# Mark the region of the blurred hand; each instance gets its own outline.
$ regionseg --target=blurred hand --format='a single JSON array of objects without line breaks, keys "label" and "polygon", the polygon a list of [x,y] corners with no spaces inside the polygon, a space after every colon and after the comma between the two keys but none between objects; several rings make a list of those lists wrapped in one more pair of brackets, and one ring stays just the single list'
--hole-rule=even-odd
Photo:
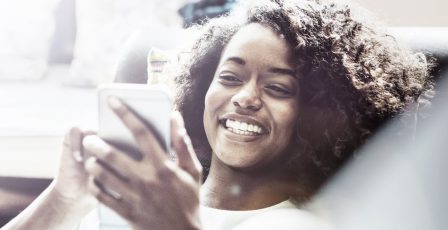
[{"label": "blurred hand", "polygon": [[57,175],[49,187],[42,192],[28,207],[1,229],[27,230],[28,229],[47,229],[51,230],[64,229],[74,229],[79,225],[79,221],[97,204],[96,198],[89,193],[87,180],[88,175],[83,166],[81,154],[81,144],[83,137],[90,132],[83,132],[78,128],[73,128],[65,135],[62,153],[60,157],[59,168]]},{"label": "blurred hand", "polygon": [[70,205],[83,205],[93,207],[97,203],[95,198],[88,192],[87,181],[88,175],[83,166],[82,151],[82,145],[81,145],[83,137],[94,134],[94,131],[83,131],[77,127],[73,127],[67,133],[64,138],[62,153],[60,157],[58,172],[53,183],[53,193],[62,201]]},{"label": "blurred hand", "polygon": [[[184,127],[183,120],[179,113],[172,116],[171,129],[171,145],[177,157],[176,162],[169,159],[164,149],[158,142],[153,132],[122,103],[118,100],[113,99],[108,102],[112,108],[132,133],[143,156],[141,160],[137,161],[109,145],[97,136],[87,136],[83,142],[83,147],[92,156],[85,162],[85,168],[89,175],[89,189],[100,201],[114,210],[130,222],[134,229],[147,229],[152,226],[161,229],[200,229],[199,210],[199,190],[202,178],[202,169],[193,149],[189,138]],[[113,190],[113,194],[109,193],[106,188]]]}]

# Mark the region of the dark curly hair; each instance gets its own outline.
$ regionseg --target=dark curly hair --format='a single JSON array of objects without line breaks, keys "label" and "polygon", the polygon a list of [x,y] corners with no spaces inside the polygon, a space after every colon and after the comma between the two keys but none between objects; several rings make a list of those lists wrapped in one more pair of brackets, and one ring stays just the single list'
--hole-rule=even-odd
[{"label": "dark curly hair", "polygon": [[259,0],[243,4],[229,15],[214,19],[199,27],[200,35],[194,44],[191,58],[175,81],[178,87],[176,103],[186,122],[186,127],[206,172],[210,163],[211,149],[206,137],[203,123],[204,101],[205,95],[212,80],[222,52],[233,35],[242,27],[250,23],[259,23],[269,27],[281,34],[293,49],[293,58],[298,75],[300,92],[298,124],[295,137],[291,142],[289,167],[296,173],[298,182],[307,194],[311,194],[350,157],[365,140],[387,120],[404,111],[406,106],[419,100],[420,96],[432,90],[432,84],[428,72],[428,64],[424,55],[401,48],[392,37],[353,17],[349,6],[315,0],[289,1],[280,1]]}]

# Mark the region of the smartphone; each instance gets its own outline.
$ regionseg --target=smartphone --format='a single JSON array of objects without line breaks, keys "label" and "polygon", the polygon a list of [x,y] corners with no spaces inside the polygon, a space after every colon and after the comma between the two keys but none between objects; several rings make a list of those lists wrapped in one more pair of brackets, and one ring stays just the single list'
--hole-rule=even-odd
[{"label": "smartphone", "polygon": [[[98,136],[116,148],[121,150],[135,160],[140,160],[142,155],[131,133],[122,122],[112,109],[108,106],[108,97],[115,97],[122,101],[138,118],[140,118],[147,127],[153,130],[156,137],[163,147],[169,152],[170,134],[170,116],[172,109],[172,98],[167,90],[159,87],[140,84],[120,84],[110,84],[99,87],[98,94]],[[123,218],[107,207],[103,205],[99,205],[98,212],[100,230],[114,229],[131,229]],[[110,192],[115,192],[106,188]]]},{"label": "smartphone", "polygon": [[99,100],[98,107],[99,123],[98,135],[108,143],[130,155],[134,159],[139,160],[142,156],[133,137],[131,132],[127,129],[120,119],[108,105],[108,98],[113,96],[120,100],[149,128],[153,130],[156,137],[161,145],[168,153],[170,140],[170,116],[172,108],[172,102],[171,97],[167,90],[159,87],[151,86],[140,84],[107,84],[100,87],[97,95]]}]

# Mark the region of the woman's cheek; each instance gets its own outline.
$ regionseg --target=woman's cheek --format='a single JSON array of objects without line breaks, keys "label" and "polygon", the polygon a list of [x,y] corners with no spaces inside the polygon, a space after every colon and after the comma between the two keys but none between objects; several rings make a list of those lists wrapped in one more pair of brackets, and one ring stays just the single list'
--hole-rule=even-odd
[{"label": "woman's cheek", "polygon": [[213,107],[218,107],[230,100],[231,94],[231,90],[227,89],[219,83],[214,81],[213,81],[208,90],[205,99],[206,106]]},{"label": "woman's cheek", "polygon": [[298,107],[296,103],[294,102],[289,103],[285,103],[285,104],[277,102],[276,106],[271,110],[275,112],[275,114],[276,114],[274,119],[277,121],[277,124],[281,124],[281,126],[285,131],[289,131],[292,133],[295,126],[296,125],[290,125],[296,123],[298,112]]}]

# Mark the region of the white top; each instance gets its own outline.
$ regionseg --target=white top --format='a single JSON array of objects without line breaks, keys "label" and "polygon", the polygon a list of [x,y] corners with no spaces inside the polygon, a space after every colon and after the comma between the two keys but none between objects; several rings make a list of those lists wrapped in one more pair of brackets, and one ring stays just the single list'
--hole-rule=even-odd
[{"label": "white top", "polygon": [[216,209],[202,206],[200,212],[202,224],[204,230],[225,230],[230,229],[234,230],[249,229],[255,229],[260,230],[264,229],[301,230],[325,230],[330,229],[324,222],[308,211],[297,208],[289,199],[280,203],[266,208],[247,211],[233,211]]},{"label": "white top", "polygon": [[[203,230],[231,230],[254,229],[261,230],[265,229],[300,230],[326,230],[330,229],[323,221],[308,211],[297,208],[289,199],[278,204],[266,208],[246,211],[235,211],[216,209],[203,206],[200,207],[200,212]],[[125,226],[109,225],[100,224],[98,210],[94,210],[89,215],[84,218],[79,227],[80,230],[126,230],[131,228]]]}]

